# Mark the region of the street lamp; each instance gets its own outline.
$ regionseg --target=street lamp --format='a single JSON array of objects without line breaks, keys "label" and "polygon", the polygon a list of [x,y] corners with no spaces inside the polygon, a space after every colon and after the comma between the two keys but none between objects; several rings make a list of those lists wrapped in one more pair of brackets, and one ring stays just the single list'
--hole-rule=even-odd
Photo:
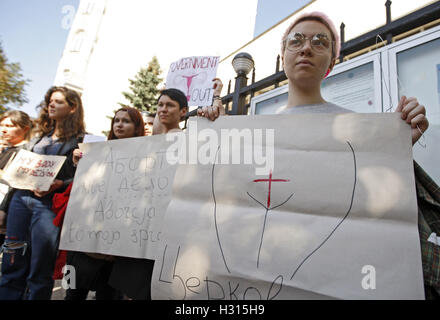
[{"label": "street lamp", "polygon": [[244,52],[239,53],[233,58],[232,65],[237,75],[235,82],[235,87],[233,97],[232,110],[231,114],[236,115],[243,115],[248,113],[245,107],[245,95],[240,93],[241,89],[247,85],[247,75],[254,67],[254,62],[251,55]]},{"label": "street lamp", "polygon": [[254,62],[252,57],[249,53],[241,52],[236,55],[233,59],[232,64],[235,71],[239,76],[243,75],[245,76],[252,70],[254,66]]}]

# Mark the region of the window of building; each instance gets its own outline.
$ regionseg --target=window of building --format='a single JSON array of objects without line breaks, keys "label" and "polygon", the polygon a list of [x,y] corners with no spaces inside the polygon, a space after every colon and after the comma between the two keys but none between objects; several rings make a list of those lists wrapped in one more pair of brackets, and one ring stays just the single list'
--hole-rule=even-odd
[{"label": "window of building", "polygon": [[88,1],[86,5],[87,6],[84,6],[83,14],[91,14],[93,11],[94,5],[94,1]]},{"label": "window of building", "polygon": [[78,52],[80,51],[84,41],[85,37],[85,33],[83,30],[79,30],[74,36],[72,44],[72,48],[71,51],[74,52]]},{"label": "window of building", "polygon": [[392,45],[392,47],[389,51],[390,69],[390,76],[392,95],[394,99],[393,103],[396,107],[401,96],[412,97],[416,97],[420,104],[424,105],[426,109],[426,115],[429,121],[429,128],[424,134],[422,138],[413,146],[413,157],[431,177],[436,183],[440,185],[440,148],[438,147],[440,142],[440,26],[439,26],[408,38]]},{"label": "window of building", "polygon": [[380,91],[380,86],[376,89],[374,78],[374,62],[370,60],[370,62],[356,66],[350,66],[350,68],[344,71],[341,71],[327,78],[322,82],[321,91],[322,95],[325,100],[350,110],[357,112],[378,112],[382,111],[381,106],[382,102],[380,96],[376,96],[376,92]]},{"label": "window of building", "polygon": [[276,114],[278,109],[283,107],[287,104],[288,96],[288,86],[286,85],[281,87],[260,95],[252,99],[251,103],[251,107],[250,114]]},{"label": "window of building", "polygon": [[71,72],[70,69],[64,69],[63,74],[65,78],[67,78],[71,76]]}]

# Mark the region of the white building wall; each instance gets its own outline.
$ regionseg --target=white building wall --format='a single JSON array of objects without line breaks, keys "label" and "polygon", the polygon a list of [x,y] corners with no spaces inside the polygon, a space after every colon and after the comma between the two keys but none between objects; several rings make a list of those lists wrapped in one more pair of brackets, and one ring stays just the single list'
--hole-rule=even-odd
[{"label": "white building wall", "polygon": [[106,0],[95,1],[91,0],[81,1],[70,30],[64,51],[59,63],[54,83],[56,85],[64,85],[73,88],[82,94],[84,87],[85,77],[90,59],[98,34],[101,21],[104,14]]}]

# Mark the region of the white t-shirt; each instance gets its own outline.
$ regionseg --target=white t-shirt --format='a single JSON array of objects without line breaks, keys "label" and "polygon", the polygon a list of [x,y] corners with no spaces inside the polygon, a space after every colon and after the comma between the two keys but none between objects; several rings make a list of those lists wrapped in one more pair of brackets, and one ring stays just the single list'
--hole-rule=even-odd
[{"label": "white t-shirt", "polygon": [[304,113],[352,113],[352,110],[346,109],[337,105],[332,103],[326,102],[326,103],[303,105],[291,107],[284,106],[277,110],[276,114],[283,114]]}]

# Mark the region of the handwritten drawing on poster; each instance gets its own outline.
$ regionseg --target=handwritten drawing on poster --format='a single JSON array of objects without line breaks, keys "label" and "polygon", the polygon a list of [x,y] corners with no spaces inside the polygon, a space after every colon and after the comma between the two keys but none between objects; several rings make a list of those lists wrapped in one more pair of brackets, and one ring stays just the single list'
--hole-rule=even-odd
[{"label": "handwritten drawing on poster", "polygon": [[167,142],[164,135],[132,138],[102,142],[83,144],[80,147],[84,154],[78,165],[62,229],[60,244],[60,249],[141,258],[154,258],[152,251],[161,239],[161,227],[162,217],[171,197],[171,187],[174,179],[175,167],[166,162]]},{"label": "handwritten drawing on poster", "polygon": [[208,106],[212,104],[213,92],[213,84],[212,80],[215,78],[219,62],[219,56],[194,56],[180,59],[178,61],[171,63],[166,80],[166,87],[179,89],[186,94],[189,106]]},{"label": "handwritten drawing on poster", "polygon": [[[222,299],[227,300],[270,299],[424,299],[423,280],[417,224],[417,209],[414,182],[410,128],[395,114],[353,114],[326,114],[236,116],[224,117],[213,123],[200,119],[189,124],[190,131],[196,123],[199,134],[220,137],[208,139],[217,146],[210,163],[180,165],[176,171],[172,198],[164,219],[165,229],[157,252],[152,281],[152,298],[157,299]],[[268,146],[274,146],[274,163],[265,175],[256,174],[257,160],[250,164],[228,162],[224,155],[232,155],[231,150],[245,150],[256,159],[265,154]],[[233,145],[222,140],[228,131],[234,130],[238,145]]]},{"label": "handwritten drawing on poster", "polygon": [[17,189],[48,191],[55,178],[62,166],[66,158],[65,156],[43,155],[22,149],[18,152],[13,161],[9,163],[2,176],[2,180],[6,182],[10,186]]}]

